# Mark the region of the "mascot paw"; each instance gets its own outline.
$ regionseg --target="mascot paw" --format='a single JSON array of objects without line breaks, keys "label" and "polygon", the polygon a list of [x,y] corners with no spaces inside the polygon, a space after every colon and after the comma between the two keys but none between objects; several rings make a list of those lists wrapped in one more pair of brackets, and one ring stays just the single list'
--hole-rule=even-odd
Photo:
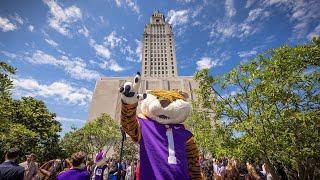
[{"label": "mascot paw", "polygon": [[124,84],[119,90],[121,94],[121,98],[123,103],[128,104],[134,104],[138,102],[140,100],[142,100],[146,98],[146,94],[140,95],[142,94],[138,94],[139,86],[140,88],[141,77],[140,72],[137,72],[137,74],[134,78],[134,81],[132,82],[125,82]]}]

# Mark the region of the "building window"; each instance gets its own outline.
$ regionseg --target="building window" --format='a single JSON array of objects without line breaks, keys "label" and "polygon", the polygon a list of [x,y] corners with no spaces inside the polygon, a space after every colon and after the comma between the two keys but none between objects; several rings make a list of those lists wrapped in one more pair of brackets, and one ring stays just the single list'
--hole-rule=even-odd
[{"label": "building window", "polygon": [[170,63],[173,65],[173,62]]},{"label": "building window", "polygon": [[147,65],[147,62],[145,62],[145,65]]},{"label": "building window", "polygon": [[174,74],[174,71],[172,71],[172,74]]},{"label": "building window", "polygon": [[147,74],[147,71],[145,71],[145,74]]},{"label": "building window", "polygon": [[162,74],[164,74],[164,71],[162,71]]}]

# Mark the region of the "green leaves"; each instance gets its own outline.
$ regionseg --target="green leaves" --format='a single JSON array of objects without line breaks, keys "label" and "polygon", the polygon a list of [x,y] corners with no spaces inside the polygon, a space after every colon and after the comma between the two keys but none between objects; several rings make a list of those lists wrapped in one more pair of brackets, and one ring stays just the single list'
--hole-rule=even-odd
[{"label": "green leaves", "polygon": [[95,120],[90,122],[86,123],[84,127],[75,130],[65,134],[65,135],[61,142],[61,146],[66,149],[67,153],[71,155],[71,154],[79,151],[83,151],[87,153],[92,155],[106,147],[109,148],[119,141],[121,136],[120,131],[120,127],[118,122],[114,121],[108,114],[103,114]]},{"label": "green leaves", "polygon": [[3,62],[0,62],[0,128],[0,157],[3,157],[4,151],[12,147],[18,147],[22,150],[22,154],[34,153],[38,155],[38,160],[43,161],[48,160],[51,158],[56,158],[60,152],[60,148],[58,144],[59,136],[57,133],[61,131],[61,124],[55,120],[55,114],[50,112],[42,101],[36,99],[31,97],[22,97],[21,99],[15,100],[11,97],[12,82],[9,76],[15,73],[15,69],[11,66]]},{"label": "green leaves", "polygon": [[[221,77],[211,77],[208,70],[203,70],[196,73],[195,78],[199,83],[199,87],[196,91],[199,97],[198,101],[194,103],[194,114],[206,114],[201,116],[193,116],[196,133],[198,124],[207,124],[203,127],[211,128],[211,134],[206,134],[206,138],[196,138],[198,144],[205,149],[211,149],[214,154],[218,156],[225,155],[232,156],[236,156],[242,159],[251,159],[260,158],[274,165],[278,164],[282,164],[288,172],[288,176],[295,177],[299,177],[299,174],[305,174],[302,164],[311,163],[310,158],[320,157],[319,118],[320,97],[319,76],[320,38],[316,38],[309,44],[292,47],[286,46],[269,50],[265,54],[261,54],[247,63],[243,63]],[[206,121],[215,122],[214,127],[210,127]],[[208,148],[208,136],[213,139]],[[231,135],[235,132],[242,132],[237,136]],[[293,175],[288,171],[299,173]],[[315,168],[315,164],[309,166]]]}]

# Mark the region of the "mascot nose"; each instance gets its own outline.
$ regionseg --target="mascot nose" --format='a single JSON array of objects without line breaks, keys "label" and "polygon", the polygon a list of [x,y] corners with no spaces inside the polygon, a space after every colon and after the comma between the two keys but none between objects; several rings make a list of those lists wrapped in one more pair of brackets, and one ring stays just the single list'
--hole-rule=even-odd
[{"label": "mascot nose", "polygon": [[132,88],[128,85],[127,84],[124,88],[124,92],[127,93],[129,93],[131,89]]},{"label": "mascot nose", "polygon": [[160,100],[160,105],[161,103],[162,108],[166,108],[170,103],[170,101],[166,100]]}]

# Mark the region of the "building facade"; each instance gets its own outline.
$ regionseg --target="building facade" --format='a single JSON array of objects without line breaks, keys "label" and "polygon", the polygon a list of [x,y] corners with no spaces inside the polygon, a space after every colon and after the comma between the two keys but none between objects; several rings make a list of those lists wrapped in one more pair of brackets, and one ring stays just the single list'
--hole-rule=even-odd
[{"label": "building facade", "polygon": [[172,26],[166,22],[165,23],[165,18],[163,14],[157,11],[150,17],[150,23],[145,26],[144,31],[143,37],[142,65],[142,73],[141,71],[143,77],[177,77],[178,72],[177,71],[177,66],[175,48],[175,44],[172,30]]},{"label": "building facade", "polygon": [[[192,78],[192,76],[178,76],[174,37],[172,30],[172,26],[166,22],[163,14],[157,11],[152,14],[150,19],[150,23],[145,26],[142,43],[143,43],[142,47],[141,84],[139,91],[141,93],[146,92],[146,90],[153,90],[157,89],[168,90],[177,90],[185,92],[189,94],[189,100],[195,100],[195,95],[193,91],[197,86],[197,84]],[[102,77],[101,79],[97,80],[94,92],[90,106],[88,120],[94,120],[103,113],[108,113],[114,120],[120,120],[121,103],[119,89],[126,81],[132,81],[134,77]]]}]

